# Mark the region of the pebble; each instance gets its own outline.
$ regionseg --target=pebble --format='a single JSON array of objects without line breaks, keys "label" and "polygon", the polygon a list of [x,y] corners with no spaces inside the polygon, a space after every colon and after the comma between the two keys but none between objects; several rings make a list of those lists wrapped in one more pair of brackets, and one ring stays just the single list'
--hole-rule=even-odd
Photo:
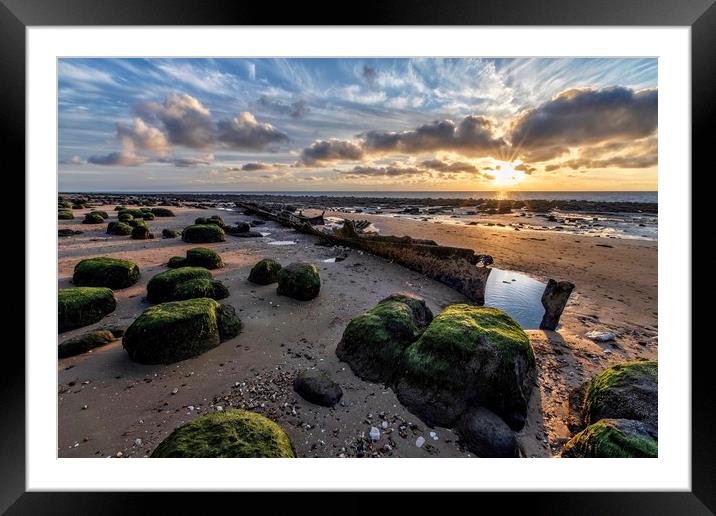
[{"label": "pebble", "polygon": [[217,412],[222,412],[223,410],[223,406],[219,406],[221,405],[215,407],[215,408]]},{"label": "pebble", "polygon": [[430,437],[435,441],[437,441],[439,439],[436,433],[437,432],[430,432]]},{"label": "pebble", "polygon": [[425,443],[425,439],[423,436],[419,436],[416,440],[415,444],[417,446],[415,447],[421,448]]},{"label": "pebble", "polygon": [[171,392],[172,395],[174,395],[178,393],[178,388],[174,388]]},{"label": "pebble", "polygon": [[143,442],[142,439],[138,438],[134,440],[135,447],[136,446],[142,446]]},{"label": "pebble", "polygon": [[387,421],[383,421],[381,425],[383,429],[387,429],[388,427],[389,426]]},{"label": "pebble", "polygon": [[371,440],[376,441],[380,440],[381,436],[380,430],[379,429],[375,427],[371,427],[371,429],[369,435],[371,439]]}]

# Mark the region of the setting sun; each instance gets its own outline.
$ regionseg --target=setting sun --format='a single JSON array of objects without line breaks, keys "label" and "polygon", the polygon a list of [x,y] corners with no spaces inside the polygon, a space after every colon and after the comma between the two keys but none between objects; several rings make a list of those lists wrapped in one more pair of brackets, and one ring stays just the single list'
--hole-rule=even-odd
[{"label": "setting sun", "polygon": [[521,162],[519,161],[514,162],[498,162],[495,167],[494,171],[489,172],[491,174],[493,183],[497,186],[510,186],[518,184],[523,181],[526,175],[524,172],[515,169],[515,167],[519,166]]}]

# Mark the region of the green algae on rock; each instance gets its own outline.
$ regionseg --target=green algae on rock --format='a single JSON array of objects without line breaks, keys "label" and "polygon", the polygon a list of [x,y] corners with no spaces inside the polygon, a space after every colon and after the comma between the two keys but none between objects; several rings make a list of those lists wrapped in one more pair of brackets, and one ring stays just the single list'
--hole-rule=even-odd
[{"label": "green algae on rock", "polygon": [[151,213],[157,217],[174,217],[175,215],[173,211],[171,209],[162,207],[153,207],[155,208],[151,208]]},{"label": "green algae on rock", "polygon": [[83,221],[81,222],[84,224],[99,224],[104,223],[104,219],[99,213],[93,212],[91,212],[86,214]]},{"label": "green algae on rock", "polygon": [[182,233],[182,240],[189,243],[204,243],[221,242],[225,241],[225,234],[222,228],[214,224],[201,224],[197,225],[192,225],[185,228]]},{"label": "green algae on rock", "polygon": [[348,364],[356,375],[365,380],[387,383],[393,379],[398,369],[403,351],[420,336],[425,328],[433,319],[432,313],[423,300],[410,294],[393,294],[365,313],[350,321],[336,350],[337,357]]},{"label": "green algae on rock", "polygon": [[229,290],[221,281],[204,278],[198,278],[182,282],[175,287],[170,296],[170,300],[175,301],[183,300],[206,297],[216,300],[223,299],[229,296]]},{"label": "green algae on rock", "polygon": [[263,416],[249,411],[232,409],[227,411],[211,413],[200,417],[174,430],[151,454],[151,458],[292,458],[296,456],[292,442],[286,433],[278,424]]},{"label": "green algae on rock", "polygon": [[58,290],[58,328],[60,333],[92,324],[99,321],[106,315],[114,311],[116,307],[116,301],[111,289],[102,287],[72,287]]},{"label": "green algae on rock", "polygon": [[561,453],[561,457],[584,458],[658,458],[658,439],[657,432],[654,426],[646,422],[626,419],[601,419],[577,434],[566,444]]},{"label": "green algae on rock", "polygon": [[266,258],[261,260],[254,265],[251,270],[249,275],[248,280],[256,284],[263,285],[267,285],[278,281],[278,274],[281,268],[281,264],[275,260]]},{"label": "green algae on rock", "polygon": [[66,340],[58,345],[58,358],[65,358],[85,353],[95,348],[103,346],[118,339],[110,330],[98,330],[83,334],[79,336]]},{"label": "green algae on rock", "polygon": [[207,269],[213,269],[222,268],[224,265],[222,258],[217,252],[212,249],[202,247],[198,247],[187,250],[186,255],[187,265],[194,267],[203,267]]},{"label": "green algae on rock", "polygon": [[280,269],[278,273],[278,281],[277,294],[305,301],[313,299],[319,294],[320,288],[320,277],[316,266],[309,263],[296,262]]},{"label": "green algae on rock", "polygon": [[61,220],[70,220],[74,219],[74,215],[72,211],[70,210],[58,210],[58,219]]},{"label": "green algae on rock", "polygon": [[118,236],[126,236],[131,235],[133,228],[129,225],[125,223],[116,221],[108,222],[107,230],[107,234]]},{"label": "green algae on rock", "polygon": [[151,303],[160,303],[169,300],[173,291],[180,283],[194,279],[201,278],[211,279],[212,275],[207,269],[200,267],[183,267],[176,269],[166,271],[159,273],[150,279],[147,285],[147,301]]},{"label": "green algae on rock", "polygon": [[656,427],[658,423],[658,363],[654,361],[637,361],[617,364],[608,368],[596,376],[585,386],[582,408],[582,419],[585,426],[603,419],[630,419],[644,421]]},{"label": "green algae on rock", "polygon": [[405,350],[396,391],[402,403],[429,424],[451,426],[469,406],[484,406],[502,417],[511,428],[518,430],[524,426],[535,363],[534,354],[528,337],[516,322],[503,311],[495,308],[459,304],[448,307],[432,321],[420,337]]},{"label": "green algae on rock", "polygon": [[163,238],[169,238],[167,239],[173,238],[177,238],[181,236],[181,232],[178,231],[173,229],[168,229],[166,228],[162,230],[162,234]]},{"label": "green algae on rock", "polygon": [[97,257],[82,260],[74,267],[73,282],[76,286],[101,287],[107,287],[115,290],[129,287],[137,282],[140,277],[140,271],[136,263],[129,260],[120,259],[108,257]]},{"label": "green algae on rock", "polygon": [[177,256],[173,256],[168,260],[167,265],[170,268],[174,268],[174,269],[178,268],[185,267],[188,265],[187,261],[185,257]]},{"label": "green algae on rock", "polygon": [[207,297],[182,301],[176,301],[155,305],[145,310],[127,329],[123,338],[123,346],[133,361],[146,364],[165,364],[172,363],[199,355],[217,346],[223,341],[236,336],[240,330],[241,323],[233,310],[226,310],[216,301]]}]

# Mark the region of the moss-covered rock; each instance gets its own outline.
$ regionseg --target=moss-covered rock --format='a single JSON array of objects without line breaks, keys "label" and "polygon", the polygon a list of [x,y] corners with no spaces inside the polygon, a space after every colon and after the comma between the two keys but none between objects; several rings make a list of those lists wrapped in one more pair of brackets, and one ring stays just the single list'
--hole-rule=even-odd
[{"label": "moss-covered rock", "polygon": [[434,319],[416,342],[404,351],[399,381],[396,386],[398,397],[405,406],[431,425],[452,426],[468,406],[484,406],[497,414],[514,430],[522,429],[525,421],[535,362],[534,354],[526,334],[515,321],[500,309],[459,304],[450,306]]},{"label": "moss-covered rock", "polygon": [[179,283],[175,288],[170,295],[170,299],[174,301],[183,300],[206,297],[217,300],[226,298],[230,295],[228,289],[221,281],[204,278],[198,278]]},{"label": "moss-covered rock", "polygon": [[215,269],[224,267],[223,261],[220,255],[212,249],[201,247],[188,249],[186,256],[187,262],[189,266],[198,267],[203,267],[207,269]]},{"label": "moss-covered rock", "polygon": [[131,214],[125,211],[118,213],[118,221],[127,223],[133,220],[135,218]]},{"label": "moss-covered rock", "polygon": [[65,358],[88,352],[95,348],[103,346],[118,339],[110,330],[99,330],[86,333],[63,342],[58,345],[58,358]]},{"label": "moss-covered rock", "polygon": [[278,284],[277,291],[278,295],[288,296],[300,300],[309,300],[314,298],[319,294],[321,282],[317,267],[309,263],[296,262],[280,269],[278,275]]},{"label": "moss-covered rock", "polygon": [[89,213],[95,213],[99,215],[104,219],[107,219],[109,216],[107,212],[102,210],[93,210]]},{"label": "moss-covered rock", "polygon": [[209,217],[200,217],[194,220],[196,225],[201,225],[212,224],[217,225],[223,228],[225,224],[223,220],[219,215],[213,215]]},{"label": "moss-covered rock", "polygon": [[249,275],[248,280],[259,285],[267,285],[278,281],[278,274],[281,268],[281,264],[275,260],[271,259],[262,259],[253,266]]},{"label": "moss-covered rock", "polygon": [[154,213],[147,211],[149,212],[144,212],[142,217],[144,221],[145,220],[153,220],[156,218],[154,214]]},{"label": "moss-covered rock", "polygon": [[130,225],[120,222],[113,221],[108,223],[107,229],[107,233],[111,235],[120,236],[126,236],[131,235],[133,229]]},{"label": "moss-covered rock", "polygon": [[81,231],[64,228],[62,229],[58,229],[58,237],[67,237],[84,233]]},{"label": "moss-covered rock", "polygon": [[98,213],[94,212],[90,212],[85,215],[85,216],[82,222],[84,224],[99,224],[104,223],[104,218]]},{"label": "moss-covered rock", "polygon": [[59,210],[58,213],[58,219],[61,220],[70,220],[74,219],[74,215],[72,211],[70,210]]},{"label": "moss-covered rock", "polygon": [[388,383],[393,379],[398,369],[403,351],[422,334],[425,328],[433,319],[433,315],[422,299],[409,294],[394,294],[380,302],[370,310],[350,321],[336,350],[338,358],[347,363],[355,374],[365,380]]},{"label": "moss-covered rock", "polygon": [[240,222],[233,226],[227,226],[224,228],[227,233],[236,236],[251,232],[251,224],[244,222]]},{"label": "moss-covered rock", "polygon": [[107,287],[115,290],[128,287],[136,283],[140,277],[140,271],[136,263],[128,260],[106,257],[96,257],[82,260],[74,267],[73,282],[76,286]]},{"label": "moss-covered rock", "polygon": [[118,212],[122,211],[126,211],[128,207],[120,205],[114,208],[114,211],[118,211]]},{"label": "moss-covered rock", "polygon": [[185,228],[182,233],[182,240],[191,243],[204,243],[221,242],[225,241],[225,233],[219,226],[212,224],[205,224],[201,225],[193,225]]},{"label": "moss-covered rock", "polygon": [[583,425],[589,425],[603,419],[630,419],[644,421],[658,427],[658,363],[653,361],[643,361],[641,362],[626,362],[610,367],[595,377],[585,387],[582,408]]},{"label": "moss-covered rock", "polygon": [[156,217],[174,217],[175,215],[173,211],[171,209],[162,207],[155,207],[151,209],[151,211]]},{"label": "moss-covered rock", "polygon": [[[229,336],[222,330],[228,324],[241,325],[236,315],[221,309],[221,305],[213,299],[201,298],[158,304],[147,309],[128,327],[123,338],[123,346],[133,361],[146,364],[173,363],[201,354],[219,345],[221,341],[236,335]],[[226,318],[233,319],[227,323]]]},{"label": "moss-covered rock", "polygon": [[116,301],[111,289],[99,287],[77,287],[60,289],[58,293],[58,328],[60,333],[98,322],[106,315],[114,311],[116,307]]},{"label": "moss-covered rock", "polygon": [[140,218],[133,218],[126,223],[133,228],[141,226],[142,227],[148,228],[147,222]]},{"label": "moss-covered rock", "polygon": [[163,238],[171,239],[172,238],[177,238],[181,236],[181,232],[178,231],[173,229],[168,229],[166,228],[162,230],[162,234]]},{"label": "moss-covered rock", "polygon": [[141,209],[126,209],[119,212],[120,214],[125,213],[132,215],[132,217],[141,219],[143,217],[144,213]]},{"label": "moss-covered rock", "polygon": [[153,239],[154,235],[150,232],[148,227],[144,225],[138,225],[133,228],[131,234],[131,238],[139,240],[149,239]]},{"label": "moss-covered rock", "polygon": [[231,409],[226,411],[212,413],[200,417],[174,430],[152,453],[152,458],[295,458],[295,452],[290,439],[286,433],[278,424],[263,416],[248,411]]},{"label": "moss-covered rock", "polygon": [[161,272],[150,279],[147,285],[147,301],[151,303],[161,303],[170,299],[172,293],[176,286],[183,282],[199,278],[212,279],[212,275],[207,269],[198,267],[183,267],[178,269]]},{"label": "moss-covered rock", "polygon": [[174,256],[169,259],[167,266],[170,268],[178,268],[185,267],[188,265],[187,261],[185,257],[178,256]]},{"label": "moss-covered rock", "polygon": [[219,304],[219,307],[217,311],[220,337],[222,341],[236,337],[240,332],[242,328],[242,323],[233,306],[225,304]]},{"label": "moss-covered rock", "polygon": [[626,419],[602,419],[589,426],[577,434],[566,444],[561,453],[561,457],[580,458],[658,458],[658,436],[654,426],[646,422]]},{"label": "moss-covered rock", "polygon": [[58,208],[71,208],[72,204],[68,201],[63,199],[60,199],[58,202]]}]

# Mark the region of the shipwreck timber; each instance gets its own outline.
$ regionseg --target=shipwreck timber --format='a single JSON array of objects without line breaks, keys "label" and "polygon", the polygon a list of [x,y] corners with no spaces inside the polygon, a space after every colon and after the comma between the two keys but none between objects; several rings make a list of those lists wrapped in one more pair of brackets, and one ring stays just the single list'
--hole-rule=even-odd
[{"label": "shipwreck timber", "polygon": [[331,233],[318,230],[313,225],[321,225],[323,216],[317,222],[318,217],[306,217],[296,214],[282,205],[260,205],[253,203],[236,204],[244,209],[247,214],[253,214],[272,220],[306,234],[314,235],[328,244],[353,248],[388,259],[447,285],[461,293],[479,305],[483,305],[485,300],[485,289],[491,269],[483,265],[492,263],[492,258],[488,255],[476,255],[472,249],[442,246],[431,240],[415,239],[408,236],[401,237],[360,234],[351,220],[344,220],[344,226]]}]

